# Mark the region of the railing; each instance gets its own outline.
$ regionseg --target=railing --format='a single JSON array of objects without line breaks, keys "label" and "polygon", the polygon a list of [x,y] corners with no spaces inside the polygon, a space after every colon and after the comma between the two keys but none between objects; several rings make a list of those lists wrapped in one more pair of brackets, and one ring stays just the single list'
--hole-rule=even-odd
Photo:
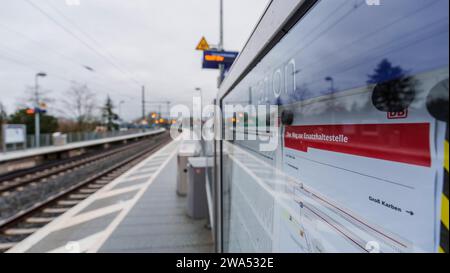
[{"label": "railing", "polygon": [[[126,131],[97,132],[78,132],[64,134],[66,135],[66,144],[71,143],[101,139],[121,136],[139,133],[150,131],[155,129],[130,129]],[[40,134],[40,147],[46,147],[54,145],[54,139],[52,134]],[[34,135],[27,135],[26,149],[36,148]],[[23,145],[14,145],[12,146],[8,146],[6,151],[24,150]]]}]

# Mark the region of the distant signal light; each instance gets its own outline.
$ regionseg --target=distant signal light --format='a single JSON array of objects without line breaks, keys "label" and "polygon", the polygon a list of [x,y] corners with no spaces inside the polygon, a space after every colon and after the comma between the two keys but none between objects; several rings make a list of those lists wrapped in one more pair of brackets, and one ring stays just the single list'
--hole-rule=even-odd
[{"label": "distant signal light", "polygon": [[225,58],[223,56],[215,55],[205,55],[205,60],[208,61],[212,61],[223,62]]},{"label": "distant signal light", "polygon": [[223,65],[224,69],[227,70],[229,69],[238,55],[238,52],[230,51],[207,50],[206,50],[204,51],[203,52],[203,59],[202,68],[207,69],[219,69],[219,65]]}]

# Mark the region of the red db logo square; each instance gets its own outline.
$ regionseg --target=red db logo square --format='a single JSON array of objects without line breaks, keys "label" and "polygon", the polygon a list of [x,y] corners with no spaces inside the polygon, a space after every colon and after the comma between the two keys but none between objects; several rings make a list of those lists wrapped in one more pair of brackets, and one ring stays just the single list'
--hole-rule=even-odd
[{"label": "red db logo square", "polygon": [[406,108],[404,111],[396,112],[388,112],[387,114],[387,118],[390,119],[403,119],[407,118],[408,114],[408,110]]}]

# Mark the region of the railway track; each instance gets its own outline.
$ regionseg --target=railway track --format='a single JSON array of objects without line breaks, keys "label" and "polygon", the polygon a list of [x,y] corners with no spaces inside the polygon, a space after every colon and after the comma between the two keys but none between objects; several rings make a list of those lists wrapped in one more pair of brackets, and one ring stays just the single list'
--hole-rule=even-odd
[{"label": "railway track", "polygon": [[143,149],[139,152],[107,168],[102,170],[94,175],[76,183],[69,187],[59,192],[54,194],[46,199],[37,201],[33,206],[22,210],[16,214],[6,219],[0,221],[0,252],[4,252],[11,248],[18,243],[36,231],[49,223],[88,197],[141,161],[169,142],[170,138],[166,132],[164,134],[157,136],[157,140],[151,145]]},{"label": "railway track", "polygon": [[68,171],[85,166],[88,164],[93,164],[99,160],[105,159],[105,158],[140,145],[147,140],[142,140],[134,143],[122,145],[121,146],[99,152],[93,152],[64,160],[34,167],[29,169],[17,171],[8,174],[0,175],[0,194],[7,194],[15,189],[23,187],[33,183],[37,183],[50,177],[57,175],[63,174]]}]

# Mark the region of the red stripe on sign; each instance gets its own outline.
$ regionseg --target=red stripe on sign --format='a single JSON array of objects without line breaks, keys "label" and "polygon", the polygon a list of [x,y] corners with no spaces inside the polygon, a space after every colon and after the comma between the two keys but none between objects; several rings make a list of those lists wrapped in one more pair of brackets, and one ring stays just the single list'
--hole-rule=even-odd
[{"label": "red stripe on sign", "polygon": [[294,126],[287,126],[284,134],[285,147],[297,150],[304,152],[308,152],[308,148],[312,148],[385,160],[429,167],[431,166],[430,148],[429,123],[405,123],[401,124],[357,124],[335,125],[316,125]]}]

